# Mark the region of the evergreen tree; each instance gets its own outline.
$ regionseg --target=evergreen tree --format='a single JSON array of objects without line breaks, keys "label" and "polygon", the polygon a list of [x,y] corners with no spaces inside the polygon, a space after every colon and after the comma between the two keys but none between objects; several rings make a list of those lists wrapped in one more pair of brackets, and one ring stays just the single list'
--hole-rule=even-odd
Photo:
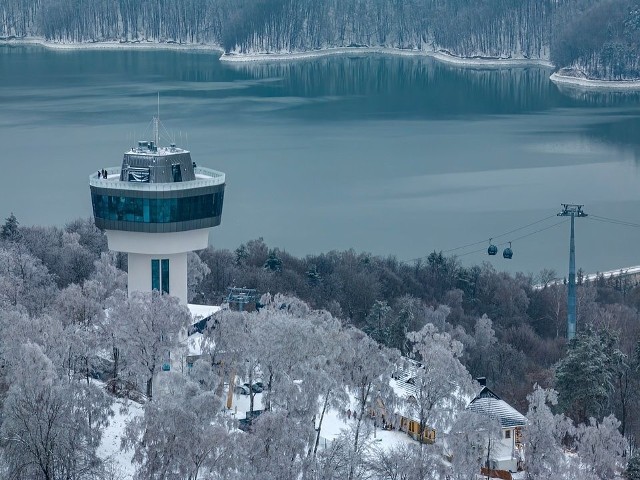
[{"label": "evergreen tree", "polygon": [[364,330],[370,337],[379,343],[387,345],[390,328],[391,312],[392,310],[386,301],[380,301],[376,300],[374,304],[371,308],[366,318],[366,322]]},{"label": "evergreen tree", "polygon": [[282,260],[279,258],[277,249],[269,250],[269,253],[264,265],[264,269],[269,270],[276,272],[281,271],[282,267]]},{"label": "evergreen tree", "polygon": [[19,227],[19,223],[13,212],[12,212],[5,222],[0,231],[0,237],[2,240],[13,241],[17,241],[20,237]]},{"label": "evergreen tree", "polygon": [[614,388],[614,380],[618,361],[623,355],[617,348],[617,337],[611,332],[605,329],[597,331],[590,328],[575,337],[570,343],[566,356],[556,364],[556,387],[559,393],[559,404],[562,410],[570,416],[577,422],[584,423],[591,417],[601,418],[606,412],[609,398]]},{"label": "evergreen tree", "polygon": [[624,475],[627,480],[640,480],[640,452],[636,451],[629,461],[626,469]]}]

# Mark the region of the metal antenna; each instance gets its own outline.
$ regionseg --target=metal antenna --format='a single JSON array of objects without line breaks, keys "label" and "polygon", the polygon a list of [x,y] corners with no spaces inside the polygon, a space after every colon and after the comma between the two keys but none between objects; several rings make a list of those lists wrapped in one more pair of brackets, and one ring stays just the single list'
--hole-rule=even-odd
[{"label": "metal antenna", "polygon": [[576,332],[576,295],[575,272],[575,250],[574,217],[585,217],[588,215],[582,209],[583,205],[569,204],[562,204],[563,210],[556,216],[571,216],[570,249],[569,278],[568,289],[567,312],[567,337],[568,341],[572,340],[575,336]]},{"label": "metal antenna", "polygon": [[160,108],[159,91],[157,94],[157,115],[154,119],[154,139],[156,147],[160,146],[159,145],[159,132],[160,112]]}]

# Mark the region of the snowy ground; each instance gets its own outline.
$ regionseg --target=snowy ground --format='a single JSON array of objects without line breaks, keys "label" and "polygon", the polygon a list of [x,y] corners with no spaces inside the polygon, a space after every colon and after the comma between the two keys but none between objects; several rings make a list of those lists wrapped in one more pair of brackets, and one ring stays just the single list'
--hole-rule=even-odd
[{"label": "snowy ground", "polygon": [[[343,431],[347,431],[356,425],[355,417],[347,418],[347,414],[342,414],[335,410],[330,410],[325,413],[321,430],[321,447],[328,444],[340,435]],[[415,443],[406,433],[392,430],[383,430],[379,428],[373,428],[373,422],[367,417],[363,422],[361,429],[364,432],[369,432],[371,436],[370,440],[374,441],[379,444],[382,448],[391,448],[400,443]],[[249,408],[250,399],[248,395],[240,395],[234,394],[231,410],[227,410],[226,414],[234,417],[237,419],[244,419]],[[256,394],[254,401],[254,410],[260,410],[263,408],[262,403],[262,394]],[[316,426],[319,421],[319,414],[316,421]]]},{"label": "snowy ground", "polygon": [[111,461],[112,465],[113,478],[119,480],[127,480],[132,479],[135,471],[134,465],[132,465],[133,451],[120,451],[121,440],[127,422],[143,414],[143,407],[135,402],[120,399],[116,399],[113,406],[114,415],[110,420],[109,426],[103,431],[103,435],[100,447],[98,449],[98,455],[104,460]]},{"label": "snowy ground", "polygon": [[[373,428],[373,422],[367,417],[363,422],[361,429],[370,433],[370,440],[382,448],[389,449],[399,444],[408,443],[416,443],[406,433],[395,430],[384,430],[380,428]],[[355,427],[356,423],[355,417],[347,418],[347,415],[341,415],[335,410],[330,410],[324,416],[321,432],[321,447],[324,446],[323,441],[329,442],[336,438],[343,432]]]}]

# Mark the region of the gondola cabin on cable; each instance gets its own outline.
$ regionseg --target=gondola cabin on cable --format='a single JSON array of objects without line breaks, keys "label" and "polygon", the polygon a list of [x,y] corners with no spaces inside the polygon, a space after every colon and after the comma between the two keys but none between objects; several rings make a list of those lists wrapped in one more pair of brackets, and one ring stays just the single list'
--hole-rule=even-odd
[{"label": "gondola cabin on cable", "polygon": [[497,254],[498,250],[497,246],[491,243],[492,238],[491,240],[490,238],[490,244],[488,248],[488,255],[489,255],[493,256]]},{"label": "gondola cabin on cable", "polygon": [[513,252],[511,248],[511,242],[509,242],[509,247],[505,248],[503,251],[503,258],[507,259],[511,259],[513,255]]}]

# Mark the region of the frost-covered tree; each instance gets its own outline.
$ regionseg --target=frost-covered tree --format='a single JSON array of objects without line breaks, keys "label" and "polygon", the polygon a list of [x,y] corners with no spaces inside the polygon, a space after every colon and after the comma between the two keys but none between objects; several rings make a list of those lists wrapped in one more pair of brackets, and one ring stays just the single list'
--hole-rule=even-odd
[{"label": "frost-covered tree", "polygon": [[210,269],[200,258],[195,252],[189,252],[187,256],[187,280],[188,298],[189,302],[193,301],[196,297],[197,293],[197,289],[202,279],[210,273]]},{"label": "frost-covered tree", "polygon": [[452,339],[448,333],[440,333],[433,324],[429,323],[418,332],[409,333],[408,338],[413,344],[413,349],[421,363],[420,367],[415,369],[415,375],[412,380],[414,391],[413,399],[407,403],[407,408],[419,422],[420,428],[420,441],[428,427],[441,432],[449,430],[459,412],[464,409],[469,399],[473,397],[474,386],[471,376],[460,360],[463,350],[463,346],[459,341]]},{"label": "frost-covered tree", "polygon": [[523,440],[526,447],[526,475],[528,480],[550,480],[556,478],[564,459],[564,454],[561,448],[561,442],[569,426],[569,421],[562,414],[554,415],[550,407],[557,404],[557,393],[553,390],[543,389],[536,384],[532,393],[527,396],[529,404],[527,415],[527,425],[523,433]]},{"label": "frost-covered tree", "polygon": [[[361,429],[364,418],[371,411],[377,410],[381,401],[387,400],[386,408],[391,408],[388,394],[391,365],[395,363],[397,354],[387,349],[369,337],[363,331],[352,329],[348,331],[349,337],[349,347],[345,354],[344,364],[346,369],[346,384],[355,398],[355,407],[356,425],[353,438],[353,455],[359,455],[361,446]],[[355,465],[351,464],[347,479],[352,480],[356,472]]]},{"label": "frost-covered tree", "polygon": [[5,303],[12,306],[20,305],[26,308],[30,314],[38,314],[44,311],[51,302],[55,296],[55,290],[53,278],[40,260],[33,255],[21,244],[13,244],[5,247],[0,247],[0,304]]},{"label": "frost-covered tree", "polygon": [[94,270],[89,279],[94,280],[103,290],[103,295],[100,300],[101,304],[117,290],[127,291],[127,274],[117,267],[117,252],[103,252],[98,260],[94,261]]},{"label": "frost-covered tree", "polygon": [[372,474],[374,478],[396,480],[410,480],[437,479],[444,477],[444,463],[441,459],[441,452],[439,448],[432,446],[399,443],[391,448],[374,448],[368,456],[367,469]]},{"label": "frost-covered tree", "polygon": [[458,480],[475,480],[480,472],[481,467],[485,466],[492,458],[491,445],[500,441],[502,434],[500,425],[497,419],[489,417],[465,410],[458,417],[447,436],[447,443],[451,459],[452,473],[451,478]]},{"label": "frost-covered tree", "polygon": [[99,344],[97,333],[105,319],[102,299],[104,295],[104,290],[98,282],[91,280],[86,280],[82,286],[71,284],[59,292],[54,305],[55,311],[63,326],[65,337],[69,345],[65,361],[70,375],[81,373],[88,381],[92,367],[96,362],[96,354]]},{"label": "frost-covered tree", "polygon": [[158,379],[154,401],[145,404],[144,415],[136,418],[128,424],[122,440],[122,448],[134,450],[133,462],[137,464],[136,479],[163,479],[228,478],[235,467],[237,457],[234,453],[227,428],[218,417],[221,410],[221,400],[212,390],[204,390],[200,384],[192,381],[186,376],[172,372],[162,372]]},{"label": "frost-covered tree", "polygon": [[472,375],[477,376],[484,376],[490,379],[495,378],[495,347],[498,342],[493,325],[492,321],[487,315],[483,315],[476,320],[474,327],[473,335],[469,343],[467,364]]},{"label": "frost-covered tree", "polygon": [[96,227],[94,220],[91,218],[79,218],[70,222],[65,225],[65,231],[69,233],[74,233],[78,234],[78,243],[91,253],[94,258],[99,258],[101,254],[108,251],[108,246],[106,234],[101,230]]},{"label": "frost-covered tree", "polygon": [[594,418],[590,418],[589,424],[580,424],[576,430],[576,445],[578,454],[582,463],[586,468],[587,472],[594,475],[599,479],[611,479],[624,468],[625,454],[627,442],[619,432],[620,422],[612,415],[608,415],[599,424]]},{"label": "frost-covered tree", "polygon": [[60,380],[53,365],[37,344],[29,343],[22,346],[17,361],[18,367],[10,372],[10,386],[3,408],[3,421],[0,433],[8,467],[9,478],[23,478],[48,480],[65,479],[94,479],[101,472],[102,463],[96,453],[101,437],[101,430],[108,421],[110,403],[97,387],[78,383],[67,383]]},{"label": "frost-covered tree", "polygon": [[146,385],[146,394],[150,400],[153,394],[153,379],[160,369],[163,363],[169,360],[171,351],[175,351],[179,346],[179,336],[188,326],[191,320],[191,316],[187,308],[179,303],[177,298],[162,294],[158,291],[148,292],[135,292],[128,298],[121,298],[114,302],[114,306],[110,310],[108,331],[113,332],[114,341],[125,366],[125,372],[136,378],[143,379]]},{"label": "frost-covered tree", "polygon": [[307,440],[313,427],[310,423],[300,423],[296,417],[288,414],[286,410],[265,412],[252,422],[252,434],[241,440],[242,449],[239,454],[247,460],[241,468],[241,478],[287,478],[298,478],[305,467],[306,462]]},{"label": "frost-covered tree", "polygon": [[325,413],[329,406],[344,404],[345,400],[343,374],[344,368],[339,358],[347,342],[339,322],[326,312],[313,310],[305,303],[297,299],[276,294],[273,298],[264,299],[265,307],[255,316],[258,329],[255,343],[252,348],[259,352],[260,364],[266,387],[263,400],[268,409],[279,410],[284,409],[306,426],[310,425],[317,430],[309,441],[308,454],[316,450]]}]

